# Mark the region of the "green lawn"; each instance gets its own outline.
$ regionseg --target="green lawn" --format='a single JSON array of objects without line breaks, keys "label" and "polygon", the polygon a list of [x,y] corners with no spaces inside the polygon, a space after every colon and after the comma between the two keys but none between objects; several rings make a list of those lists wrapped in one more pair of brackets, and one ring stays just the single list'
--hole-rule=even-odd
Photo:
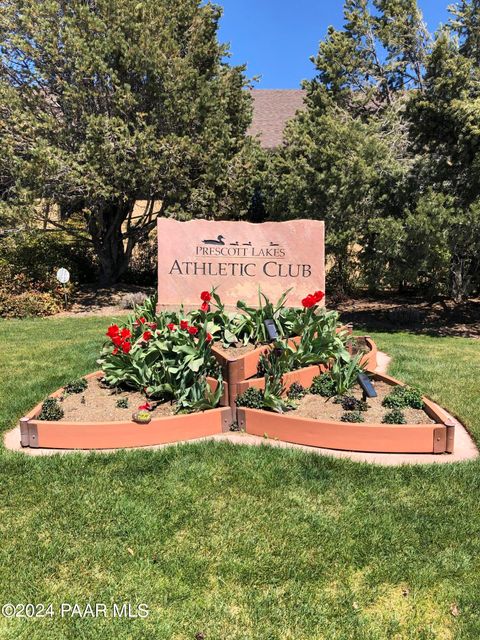
[{"label": "green lawn", "polygon": [[[480,463],[404,468],[382,468],[285,450],[209,443],[99,456],[79,454],[38,459],[0,451],[0,603],[53,603],[56,616],[33,620],[0,618],[0,638],[38,640],[91,639],[191,640],[201,631],[207,640],[343,640],[480,638]],[[0,418],[3,430],[11,427],[22,413],[63,382],[93,369],[106,321],[99,318],[0,322],[1,383],[0,388]],[[396,376],[421,385],[424,391],[462,418],[480,441],[480,341],[452,338],[433,338],[399,334],[373,334],[379,345],[396,358],[390,371]],[[151,613],[146,619],[61,618],[57,611],[61,603],[91,603],[147,603]],[[450,613],[454,603],[460,615]]]}]

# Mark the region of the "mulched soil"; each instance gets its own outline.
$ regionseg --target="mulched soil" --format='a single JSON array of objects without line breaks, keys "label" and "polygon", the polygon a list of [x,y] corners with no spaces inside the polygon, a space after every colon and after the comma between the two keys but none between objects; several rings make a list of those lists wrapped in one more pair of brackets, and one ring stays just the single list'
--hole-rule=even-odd
[{"label": "mulched soil", "polygon": [[[297,417],[304,417],[312,419],[324,419],[336,421],[340,421],[345,412],[341,404],[334,404],[333,399],[329,399],[316,395],[308,394],[300,400],[298,408],[291,412],[291,415]],[[369,407],[367,411],[362,413],[365,419],[365,423],[372,423],[376,424],[381,423],[384,415],[391,410],[383,407],[381,403],[385,396],[391,392],[393,387],[381,381],[372,381],[378,396],[367,400]],[[430,424],[435,422],[422,410],[408,408],[403,411],[408,424]],[[347,393],[359,399],[362,399],[362,391],[358,385]]]},{"label": "mulched soil", "polygon": [[[394,295],[381,297],[343,298],[337,301],[327,295],[327,308],[339,310],[343,324],[351,322],[357,327],[366,326],[371,330],[384,331],[408,331],[443,336],[460,336],[480,339],[480,297],[457,305],[448,299],[429,301],[419,298]],[[155,292],[153,288],[119,284],[112,288],[101,289],[94,285],[82,285],[76,290],[69,310],[60,312],[60,316],[114,316],[130,313],[123,306],[124,299],[130,294],[138,292],[148,296]]]},{"label": "mulched soil", "polygon": [[464,303],[456,305],[450,300],[426,301],[422,299],[395,296],[379,298],[344,299],[336,303],[328,301],[329,308],[334,308],[340,312],[341,322],[346,323],[352,322],[356,330],[365,325],[369,330],[390,332],[405,331],[435,336],[456,336],[480,339],[480,298],[472,299]]},{"label": "mulched soil", "polygon": [[[145,404],[146,399],[143,394],[133,391],[118,391],[103,387],[98,379],[91,379],[85,391],[81,393],[68,395],[60,402],[65,414],[61,421],[66,422],[93,422],[126,421],[132,420],[132,414],[137,411],[139,406]],[[157,404],[151,401],[155,408],[151,413],[152,419],[157,417],[174,415],[174,406],[170,402]],[[129,402],[129,408],[120,408],[116,407],[117,400],[127,398]]]},{"label": "mulched soil", "polygon": [[77,288],[72,296],[72,303],[67,310],[59,313],[58,316],[68,317],[75,316],[112,316],[127,315],[133,311],[125,307],[125,302],[131,294],[141,294],[146,297],[150,296],[155,292],[154,288],[120,284],[110,288],[99,288],[94,285],[82,285]]},{"label": "mulched soil", "polygon": [[249,343],[246,345],[242,345],[237,347],[233,346],[228,348],[224,348],[221,344],[215,342],[215,349],[222,355],[230,359],[236,359],[241,357],[252,351],[257,348],[257,346]]}]

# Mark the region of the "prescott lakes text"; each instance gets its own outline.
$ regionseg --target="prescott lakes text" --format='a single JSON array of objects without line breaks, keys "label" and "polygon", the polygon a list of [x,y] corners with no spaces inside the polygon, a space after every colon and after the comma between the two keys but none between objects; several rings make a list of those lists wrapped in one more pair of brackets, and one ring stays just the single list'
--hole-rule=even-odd
[{"label": "prescott lakes text", "polygon": [[[269,247],[256,249],[250,246],[233,246],[211,247],[197,246],[195,259],[190,261],[180,260],[174,260],[169,272],[170,275],[229,277],[247,277],[256,278],[260,271],[268,277],[307,278],[311,276],[311,264],[293,264],[284,262],[285,256],[285,249]],[[220,261],[207,261],[206,257],[220,258]],[[222,257],[227,258],[227,261],[221,261]],[[262,265],[261,260],[265,260]]]}]

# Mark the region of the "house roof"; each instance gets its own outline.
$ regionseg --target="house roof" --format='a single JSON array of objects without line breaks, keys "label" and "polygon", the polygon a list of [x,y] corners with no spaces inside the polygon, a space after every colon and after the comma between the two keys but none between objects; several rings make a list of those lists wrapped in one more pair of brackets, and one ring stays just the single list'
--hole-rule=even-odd
[{"label": "house roof", "polygon": [[283,132],[286,124],[289,119],[293,118],[298,110],[305,108],[304,99],[306,93],[304,90],[290,89],[269,90],[261,89],[250,89],[253,100],[253,118],[248,133],[253,136],[259,135],[261,146],[265,148],[273,148],[281,145],[283,137]]}]

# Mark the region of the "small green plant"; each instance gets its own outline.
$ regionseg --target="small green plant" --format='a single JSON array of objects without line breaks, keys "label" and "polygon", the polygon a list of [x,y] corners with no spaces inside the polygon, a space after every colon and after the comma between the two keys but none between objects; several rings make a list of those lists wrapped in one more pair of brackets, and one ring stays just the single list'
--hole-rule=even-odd
[{"label": "small green plant", "polygon": [[83,392],[87,388],[88,384],[87,380],[84,378],[80,378],[70,382],[64,387],[65,393],[70,394],[77,394]]},{"label": "small green plant", "polygon": [[250,387],[236,399],[236,403],[238,407],[244,407],[256,409],[260,409],[263,407],[264,399],[264,394],[262,390]]},{"label": "small green plant", "polygon": [[64,411],[62,407],[61,407],[57,398],[47,398],[43,403],[40,413],[37,419],[47,421],[57,421],[64,417]]},{"label": "small green plant", "polygon": [[348,360],[342,359],[335,360],[331,370],[331,377],[334,383],[334,394],[345,395],[357,382],[358,375],[363,372],[363,368],[360,364],[361,354],[358,355]]},{"label": "small green plant", "polygon": [[424,405],[421,392],[417,387],[405,386],[396,386],[392,391],[392,392],[385,397],[382,403],[383,407],[394,409],[402,409],[408,407],[418,409],[422,409]]},{"label": "small green plant", "polygon": [[260,356],[257,371],[258,377],[270,377],[281,378],[283,374],[291,370],[291,359],[289,353],[280,342],[276,342],[273,349],[267,350]]},{"label": "small green plant", "polygon": [[116,407],[122,409],[128,409],[129,407],[129,402],[128,398],[125,397],[125,398],[118,399],[116,403]]},{"label": "small green plant", "polygon": [[236,399],[236,403],[238,407],[244,407],[256,409],[262,409],[279,413],[283,413],[290,410],[295,406],[291,400],[283,397],[283,388],[281,383],[278,379],[270,378],[265,378],[265,391],[253,388],[248,389]]},{"label": "small green plant", "polygon": [[386,413],[381,423],[390,424],[406,424],[406,419],[404,413],[401,409],[396,408],[391,411]]},{"label": "small green plant", "polygon": [[364,412],[368,410],[368,406],[367,402],[361,399],[358,399],[353,396],[342,396],[340,399],[340,403],[345,411],[360,411]]},{"label": "small green plant", "polygon": [[281,376],[271,376],[269,377],[265,376],[265,390],[263,396],[263,408],[278,413],[282,413],[294,409],[296,405],[291,399],[283,397],[285,393],[285,389],[283,385]]},{"label": "small green plant", "polygon": [[341,417],[341,422],[356,423],[361,423],[365,421],[364,417],[360,411],[350,411],[350,412],[343,413],[345,414]]},{"label": "small green plant", "polygon": [[294,400],[300,400],[306,395],[307,391],[300,383],[294,382],[287,391],[287,395],[289,399]]},{"label": "small green plant", "polygon": [[313,377],[311,386],[309,390],[310,394],[319,395],[325,397],[331,397],[335,395],[336,391],[336,387],[334,381],[329,374],[326,373]]}]

